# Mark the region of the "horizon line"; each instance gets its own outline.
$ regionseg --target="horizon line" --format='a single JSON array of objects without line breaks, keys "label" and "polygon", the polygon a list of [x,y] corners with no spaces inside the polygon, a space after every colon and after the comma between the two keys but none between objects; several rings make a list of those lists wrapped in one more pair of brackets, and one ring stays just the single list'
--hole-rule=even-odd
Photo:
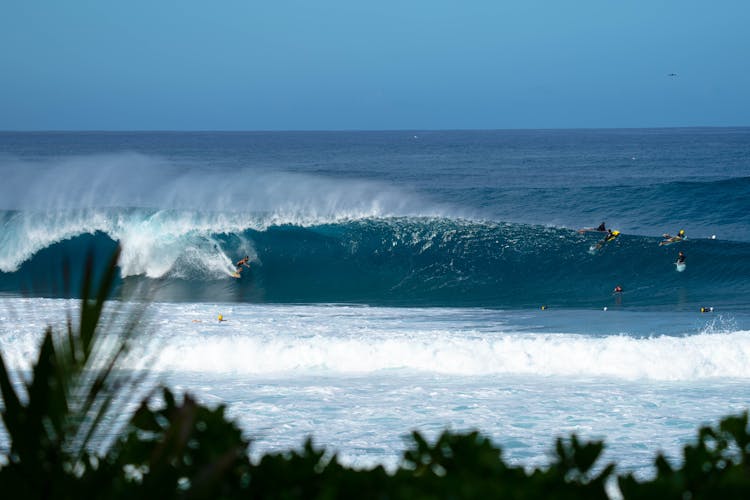
[{"label": "horizon line", "polygon": [[687,126],[655,126],[633,127],[543,127],[537,128],[529,127],[507,128],[399,128],[367,129],[361,128],[341,129],[166,129],[62,129],[0,129],[0,133],[152,133],[285,133],[339,133],[346,132],[350,133],[371,132],[480,132],[501,131],[505,132],[524,131],[587,131],[608,130],[612,131],[623,130],[678,130],[701,129],[737,129],[750,128],[750,125],[691,125]]}]

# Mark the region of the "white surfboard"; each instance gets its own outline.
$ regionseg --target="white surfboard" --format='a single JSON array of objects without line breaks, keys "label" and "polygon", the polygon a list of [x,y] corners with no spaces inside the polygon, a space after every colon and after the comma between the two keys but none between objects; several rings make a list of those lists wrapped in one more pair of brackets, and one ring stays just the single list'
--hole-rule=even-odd
[{"label": "white surfboard", "polygon": [[677,270],[675,271],[682,272],[686,269],[686,265],[684,262],[680,263],[681,262],[675,262],[676,269]]}]

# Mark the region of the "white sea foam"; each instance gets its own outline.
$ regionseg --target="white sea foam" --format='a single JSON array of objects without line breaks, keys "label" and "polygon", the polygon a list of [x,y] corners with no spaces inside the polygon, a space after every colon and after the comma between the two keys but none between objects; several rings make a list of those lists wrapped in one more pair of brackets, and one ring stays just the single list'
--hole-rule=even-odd
[{"label": "white sea foam", "polygon": [[625,334],[617,335],[523,332],[505,322],[506,313],[491,311],[473,313],[478,320],[466,322],[466,316],[447,310],[395,310],[374,308],[278,307],[239,307],[231,307],[226,323],[193,323],[195,312],[182,317],[169,314],[175,334],[171,335],[162,360],[166,370],[239,373],[251,375],[308,373],[359,374],[389,371],[418,372],[468,376],[501,375],[524,375],[550,377],[611,377],[631,380],[640,379],[678,381],[721,377],[750,379],[750,331],[721,329],[714,318],[699,330],[686,330],[684,334],[635,337]]},{"label": "white sea foam", "polygon": [[[314,436],[316,444],[337,452],[343,462],[358,466],[395,465],[405,446],[403,435],[416,428],[431,439],[447,427],[457,430],[478,428],[503,447],[504,457],[514,463],[539,466],[547,462],[555,437],[573,432],[586,439],[606,439],[604,462],[615,459],[619,465],[647,475],[657,450],[675,458],[681,446],[694,437],[698,426],[746,409],[750,391],[748,318],[701,319],[689,313],[606,313],[609,320],[640,333],[673,324],[682,335],[605,335],[584,329],[593,323],[587,311],[547,314],[471,309],[399,309],[335,306],[259,306],[236,304],[154,304],[151,308],[150,331],[138,341],[160,347],[158,360],[152,367],[178,394],[188,390],[206,404],[227,403],[228,413],[253,437],[253,454],[297,448],[306,436]],[[41,333],[47,324],[63,325],[66,311],[76,311],[76,301],[37,299],[2,299],[0,313],[0,351],[17,381],[19,369],[28,369],[37,352]],[[579,334],[548,333],[551,324],[563,324]],[[229,321],[218,324],[218,313]]]},{"label": "white sea foam", "polygon": [[636,339],[623,336],[599,338],[568,335],[491,335],[486,338],[469,338],[449,332],[431,332],[435,336],[421,337],[417,335],[388,338],[332,338],[321,335],[285,338],[263,335],[223,334],[210,329],[206,332],[212,339],[176,339],[165,349],[162,368],[170,370],[245,374],[314,373],[362,374],[388,370],[401,370],[456,375],[516,375],[582,377],[604,377],[677,381],[717,377],[750,378],[750,332],[745,331],[722,334]]},{"label": "white sea foam", "polygon": [[[451,310],[423,310],[320,306],[168,305],[154,305],[158,342],[164,347],[154,368],[166,372],[195,372],[252,376],[399,373],[429,373],[460,376],[523,376],[585,378],[607,377],[628,380],[685,381],[717,378],[750,379],[750,330],[718,331],[715,322],[709,322],[701,331],[677,335],[649,336],[554,333],[522,331],[504,321],[505,313],[492,311],[470,313],[476,318],[467,324],[465,315],[453,320]],[[31,348],[38,326],[35,322],[33,330],[23,326],[13,327],[14,335],[3,340],[5,350],[18,365]],[[215,319],[219,313],[227,320],[220,323]]]}]

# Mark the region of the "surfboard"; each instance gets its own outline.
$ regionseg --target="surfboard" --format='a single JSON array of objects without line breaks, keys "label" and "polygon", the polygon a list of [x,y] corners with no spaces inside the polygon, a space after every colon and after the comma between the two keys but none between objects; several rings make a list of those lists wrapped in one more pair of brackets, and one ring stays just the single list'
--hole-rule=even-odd
[{"label": "surfboard", "polygon": [[235,271],[230,276],[234,278],[240,278],[241,276],[241,274],[239,272]]},{"label": "surfboard", "polygon": [[607,243],[609,243],[614,240],[614,238],[608,241],[601,241],[589,247],[589,253],[593,254],[604,247]]},{"label": "surfboard", "polygon": [[677,270],[675,271],[682,272],[686,269],[686,265],[684,262],[680,263],[681,262],[675,262],[676,269]]},{"label": "surfboard", "polygon": [[664,246],[681,241],[682,241],[682,238],[669,238],[671,239],[661,241],[659,244],[659,246]]},{"label": "surfboard", "polygon": [[668,234],[664,234],[663,237],[667,239],[665,239],[659,243],[659,246],[669,245],[670,244],[678,242],[683,241],[684,238],[679,236],[671,236]]},{"label": "surfboard", "polygon": [[620,232],[616,230],[611,232],[612,237],[607,240],[608,236],[598,242],[594,245],[590,246],[589,253],[594,254],[598,250],[604,247],[607,243],[610,243],[619,237]]}]

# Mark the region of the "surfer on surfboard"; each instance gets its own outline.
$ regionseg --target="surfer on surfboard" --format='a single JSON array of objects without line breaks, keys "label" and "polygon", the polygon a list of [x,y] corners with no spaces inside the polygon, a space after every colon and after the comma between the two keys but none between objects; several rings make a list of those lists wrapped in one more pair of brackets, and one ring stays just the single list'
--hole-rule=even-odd
[{"label": "surfer on surfboard", "polygon": [[683,272],[686,268],[686,257],[685,255],[681,250],[678,255],[677,259],[674,263],[678,272]]},{"label": "surfer on surfboard", "polygon": [[599,249],[603,247],[605,244],[610,242],[617,238],[620,234],[620,232],[616,230],[614,231],[610,229],[607,230],[607,235],[601,240],[596,244],[595,249]]},{"label": "surfer on surfboard", "polygon": [[235,277],[239,277],[240,274],[242,270],[243,266],[248,268],[250,267],[248,263],[249,261],[249,256],[246,255],[243,259],[239,260],[235,265],[236,265],[236,270],[234,274]]},{"label": "surfer on surfboard", "polygon": [[684,229],[680,229],[677,235],[673,236],[667,233],[663,234],[664,240],[659,243],[659,246],[666,245],[684,240],[686,237]]}]

